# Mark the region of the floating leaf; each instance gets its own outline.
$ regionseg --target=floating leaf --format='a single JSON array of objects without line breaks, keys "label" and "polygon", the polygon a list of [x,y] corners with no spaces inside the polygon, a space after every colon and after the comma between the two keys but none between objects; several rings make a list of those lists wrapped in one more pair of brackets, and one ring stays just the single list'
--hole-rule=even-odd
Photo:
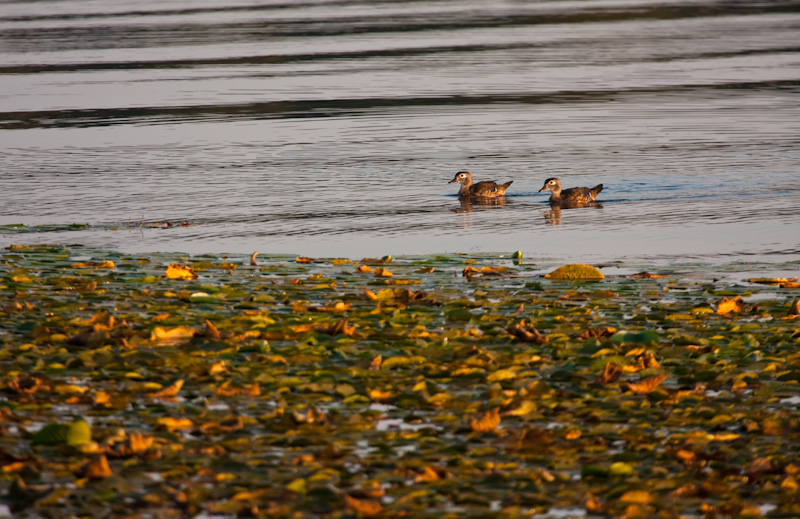
[{"label": "floating leaf", "polygon": [[196,335],[197,331],[192,328],[181,326],[169,329],[159,326],[152,329],[150,340],[161,342],[174,342],[192,338]]},{"label": "floating leaf", "polygon": [[84,418],[79,418],[74,420],[69,424],[51,423],[44,426],[34,435],[32,440],[34,445],[67,445],[75,447],[85,444],[91,441],[91,428]]},{"label": "floating leaf", "polygon": [[584,279],[593,280],[604,279],[604,275],[599,270],[592,266],[583,264],[570,264],[558,268],[554,271],[545,275],[545,278],[557,280],[569,280]]},{"label": "floating leaf", "polygon": [[526,324],[524,320],[508,327],[507,330],[509,334],[513,335],[523,342],[529,342],[540,345],[548,342],[547,336],[542,335],[537,329]]},{"label": "floating leaf", "polygon": [[157,419],[157,425],[161,426],[171,432],[190,429],[194,427],[194,425],[192,421],[186,418],[161,417]]},{"label": "floating leaf", "polygon": [[494,408],[474,419],[470,420],[470,426],[474,432],[489,432],[494,430],[500,424],[501,420],[499,412],[499,408]]},{"label": "floating leaf", "polygon": [[487,382],[493,382],[512,379],[517,377],[516,371],[512,369],[502,369],[492,372],[487,378]]},{"label": "floating leaf", "polygon": [[749,278],[747,281],[751,283],[771,285],[779,285],[790,284],[798,281],[798,276],[793,278]]},{"label": "floating leaf", "polygon": [[216,326],[210,321],[206,319],[204,329],[202,333],[204,337],[216,339],[221,339],[222,336]]},{"label": "floating leaf", "polygon": [[353,510],[360,517],[374,517],[383,514],[383,506],[378,502],[372,501],[360,500],[345,494],[344,496],[347,507]]},{"label": "floating leaf", "polygon": [[91,429],[87,421],[81,417],[71,422],[68,426],[66,433],[65,443],[70,446],[79,446],[90,442],[92,436]]},{"label": "floating leaf", "polygon": [[391,277],[395,275],[386,269],[382,267],[379,267],[375,269],[374,275],[378,277]]},{"label": "floating leaf", "polygon": [[653,496],[649,492],[642,490],[631,490],[624,493],[619,499],[621,502],[628,503],[642,504],[645,505],[651,503],[653,500]]},{"label": "floating leaf", "polygon": [[601,384],[607,384],[612,383],[616,381],[620,378],[623,373],[623,367],[615,362],[607,362],[604,367],[603,371],[600,376],[598,376],[594,383]]},{"label": "floating leaf", "polygon": [[74,263],[70,266],[77,268],[95,268],[114,269],[115,265],[113,261],[109,260],[105,260],[100,262],[82,262]]},{"label": "floating leaf", "polygon": [[665,276],[656,274],[645,271],[635,274],[631,275],[631,278],[636,279],[646,279],[663,278],[667,276]]},{"label": "floating leaf", "polygon": [[90,462],[84,467],[84,477],[91,479],[101,479],[112,476],[113,472],[109,464],[105,455],[101,455]]},{"label": "floating leaf", "polygon": [[168,279],[179,279],[190,280],[198,278],[198,276],[192,268],[187,266],[181,266],[177,264],[170,264],[166,270],[165,274]]},{"label": "floating leaf", "polygon": [[420,364],[425,362],[425,358],[420,356],[408,357],[396,356],[385,359],[382,362],[381,368],[386,369],[391,369],[396,367],[405,366],[416,364]]},{"label": "floating leaf", "polygon": [[351,336],[354,334],[356,325],[348,326],[348,320],[342,319],[331,325],[325,326],[319,326],[315,327],[315,330],[321,333],[324,333],[335,337],[340,334],[343,334],[347,336]]},{"label": "floating leaf", "polygon": [[657,388],[667,377],[665,374],[661,374],[643,379],[636,383],[627,383],[627,389],[638,394],[645,394],[651,392]]},{"label": "floating leaf", "polygon": [[597,327],[588,329],[578,335],[576,338],[584,340],[591,338],[608,338],[618,331],[616,328],[609,326],[604,326],[602,327]]},{"label": "floating leaf", "polygon": [[468,278],[472,277],[476,275],[487,276],[497,276],[505,274],[510,272],[508,268],[501,266],[495,267],[489,266],[485,266],[478,269],[468,265],[468,266],[464,268],[462,272],[462,276]]},{"label": "floating leaf", "polygon": [[616,462],[611,464],[609,468],[609,475],[614,476],[623,476],[634,475],[635,471],[634,467],[627,463],[623,462]]},{"label": "floating leaf", "polygon": [[744,302],[740,296],[736,296],[731,298],[723,297],[721,301],[718,304],[716,313],[720,315],[724,315],[730,313],[738,313],[744,311]]},{"label": "floating leaf", "polygon": [[352,304],[348,302],[343,302],[339,301],[331,305],[321,306],[315,306],[313,305],[308,307],[308,311],[321,312],[341,312],[349,310]]},{"label": "floating leaf", "polygon": [[176,396],[183,386],[185,380],[179,379],[171,385],[157,392],[149,394],[148,397],[155,398],[172,397]]},{"label": "floating leaf", "polygon": [[8,388],[11,392],[19,394],[35,394],[42,386],[42,380],[36,377],[26,377],[22,378],[15,378],[8,381]]}]

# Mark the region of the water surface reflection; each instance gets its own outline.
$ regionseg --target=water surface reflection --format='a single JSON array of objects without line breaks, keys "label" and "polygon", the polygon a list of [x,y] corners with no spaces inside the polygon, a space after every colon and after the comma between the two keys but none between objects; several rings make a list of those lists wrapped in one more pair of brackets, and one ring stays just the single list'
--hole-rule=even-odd
[{"label": "water surface reflection", "polygon": [[[386,254],[522,250],[528,254],[617,259],[619,255],[643,257],[750,257],[800,258],[795,230],[800,221],[800,188],[796,185],[800,136],[799,1],[614,2],[609,0],[536,2],[434,1],[369,2],[336,0],[291,4],[249,0],[231,6],[188,0],[175,3],[60,0],[0,3],[0,190],[8,194],[0,205],[0,224],[48,225],[36,232],[1,229],[0,243],[74,241],[135,251],[170,250],[193,252],[283,252],[317,256],[379,256]],[[465,168],[484,178],[514,181],[513,196],[488,203],[454,202],[440,179]],[[569,178],[572,186],[605,183],[604,208],[547,209],[537,191],[545,178]],[[121,231],[127,221],[191,222],[189,227]]]}]

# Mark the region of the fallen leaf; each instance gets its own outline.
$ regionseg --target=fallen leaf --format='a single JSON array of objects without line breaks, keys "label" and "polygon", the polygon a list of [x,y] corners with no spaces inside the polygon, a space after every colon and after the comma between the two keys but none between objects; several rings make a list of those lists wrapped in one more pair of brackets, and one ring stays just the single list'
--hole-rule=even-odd
[{"label": "fallen leaf", "polygon": [[502,275],[510,271],[507,267],[499,266],[498,267],[486,266],[482,267],[479,269],[469,265],[464,268],[462,272],[462,276],[469,278],[475,275],[490,276],[492,275],[497,276]]},{"label": "fallen leaf", "polygon": [[99,268],[114,269],[115,265],[113,261],[106,260],[99,262],[82,262],[74,263],[70,266],[77,268]]},{"label": "fallen leaf", "polygon": [[159,326],[152,329],[150,341],[166,342],[181,341],[179,340],[190,339],[196,335],[197,331],[192,328],[181,326],[169,329]]},{"label": "fallen leaf", "polygon": [[793,302],[788,312],[788,315],[793,316],[800,316],[800,299],[798,299]]},{"label": "fallen leaf", "polygon": [[617,332],[616,328],[609,326],[590,328],[575,337],[583,340],[591,338],[606,338],[610,337]]},{"label": "fallen leaf", "polygon": [[641,490],[631,490],[624,493],[619,499],[622,502],[638,504],[649,504],[653,499],[652,495],[649,492]]},{"label": "fallen leaf", "polygon": [[665,276],[656,274],[645,271],[639,273],[631,275],[631,278],[636,279],[644,279],[663,278],[667,276]]},{"label": "fallen leaf", "polygon": [[343,302],[339,301],[331,305],[323,306],[309,306],[308,309],[309,311],[318,312],[341,312],[349,310],[352,304],[348,302]]},{"label": "fallen leaf", "polygon": [[627,389],[638,394],[645,394],[653,391],[667,378],[667,374],[661,374],[643,379],[636,383],[627,383]]},{"label": "fallen leaf", "polygon": [[604,502],[598,497],[588,492],[585,496],[584,506],[589,513],[595,515],[604,515],[606,507]]},{"label": "fallen leaf", "polygon": [[113,472],[109,465],[105,455],[101,455],[90,462],[84,467],[84,477],[91,479],[101,479],[112,476]]},{"label": "fallen leaf", "polygon": [[524,320],[508,327],[507,332],[512,335],[513,335],[523,342],[531,342],[538,345],[546,344],[548,340],[547,336],[542,335],[538,330],[531,326],[526,325]]},{"label": "fallen leaf", "polygon": [[8,381],[7,386],[11,392],[19,394],[34,394],[39,390],[42,384],[42,380],[35,377],[25,377],[20,379],[15,378]]},{"label": "fallen leaf", "polygon": [[722,299],[718,304],[716,313],[720,315],[724,315],[729,313],[734,312],[738,313],[744,311],[744,302],[740,296],[735,296],[731,298],[723,297]]},{"label": "fallen leaf", "polygon": [[184,430],[191,429],[194,425],[192,421],[186,418],[161,417],[157,419],[157,425],[161,426],[171,432],[180,430]]},{"label": "fallen leaf", "polygon": [[441,467],[437,466],[426,465],[423,469],[421,473],[417,474],[414,479],[414,483],[427,483],[442,480],[448,478],[451,474]]},{"label": "fallen leaf", "polygon": [[146,437],[140,433],[134,432],[129,435],[128,440],[131,451],[135,454],[141,454],[145,452],[150,448],[153,443],[154,439],[153,437]]},{"label": "fallen leaf", "polygon": [[607,362],[604,367],[603,372],[593,381],[597,384],[607,384],[612,383],[616,381],[620,378],[623,373],[623,367],[618,364],[614,362]]},{"label": "fallen leaf", "polygon": [[214,375],[222,373],[226,371],[225,360],[220,360],[215,362],[209,367],[208,372],[209,375]]},{"label": "fallen leaf", "polygon": [[348,322],[346,319],[342,319],[329,326],[315,326],[314,329],[318,332],[327,334],[335,337],[340,334],[343,334],[349,336],[353,336],[356,326],[357,325],[348,326]]},{"label": "fallen leaf", "polygon": [[258,252],[254,252],[250,257],[249,264],[251,266],[257,266],[257,262],[256,257],[257,257],[259,253]]},{"label": "fallen leaf", "polygon": [[172,397],[176,396],[183,386],[184,384],[184,379],[179,379],[179,380],[157,392],[149,394],[147,395],[151,398],[155,398]]},{"label": "fallen leaf", "polygon": [[489,432],[495,429],[500,424],[501,420],[499,412],[499,408],[494,408],[480,416],[480,417],[470,420],[470,426],[474,432]]},{"label": "fallen leaf", "polygon": [[310,263],[314,262],[314,260],[310,258],[306,257],[297,257],[295,261],[298,263]]},{"label": "fallen leaf", "polygon": [[376,389],[371,389],[373,390],[369,390],[368,395],[372,400],[385,400],[393,396],[393,392]]},{"label": "fallen leaf", "polygon": [[751,283],[773,285],[778,285],[789,284],[794,283],[798,281],[798,276],[793,278],[749,278],[747,281]]},{"label": "fallen leaf", "polygon": [[375,269],[374,275],[377,277],[391,277],[395,275],[386,269],[382,267],[379,267]]},{"label": "fallen leaf", "polygon": [[224,385],[216,389],[215,394],[217,396],[260,396],[261,393],[259,383],[255,383],[243,388],[231,387]]},{"label": "fallen leaf", "polygon": [[206,318],[204,330],[203,329],[202,336],[209,338],[216,339],[221,339],[221,334],[213,323]]},{"label": "fallen leaf", "polygon": [[373,501],[360,500],[352,497],[347,494],[344,494],[345,501],[348,508],[352,509],[360,517],[373,517],[383,513],[383,508],[379,502]]},{"label": "fallen leaf", "polygon": [[369,370],[378,370],[381,368],[382,362],[382,355],[378,355],[372,359],[369,366]]},{"label": "fallen leaf", "polygon": [[373,273],[375,272],[375,268],[371,267],[372,266],[362,264],[357,267],[356,270],[359,273]]},{"label": "fallen leaf", "polygon": [[182,266],[175,264],[170,264],[166,270],[165,274],[168,279],[182,279],[189,280],[198,278],[198,276],[192,268],[187,266]]}]

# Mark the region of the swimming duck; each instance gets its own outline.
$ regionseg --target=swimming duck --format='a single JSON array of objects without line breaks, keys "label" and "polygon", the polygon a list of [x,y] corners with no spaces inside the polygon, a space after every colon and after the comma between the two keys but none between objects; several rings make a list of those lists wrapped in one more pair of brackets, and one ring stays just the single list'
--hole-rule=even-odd
[{"label": "swimming duck", "polygon": [[586,204],[594,202],[597,196],[603,190],[603,184],[599,184],[592,188],[582,187],[570,188],[562,191],[561,185],[558,178],[548,178],[544,183],[543,188],[539,190],[540,193],[548,190],[552,192],[549,200],[551,204],[564,205],[575,205]]},{"label": "swimming duck", "polygon": [[513,181],[502,184],[498,184],[494,181],[483,181],[473,184],[472,176],[470,172],[466,171],[459,171],[449,183],[458,183],[462,184],[459,193],[459,197],[475,197],[492,198],[504,196],[507,188],[511,185]]}]

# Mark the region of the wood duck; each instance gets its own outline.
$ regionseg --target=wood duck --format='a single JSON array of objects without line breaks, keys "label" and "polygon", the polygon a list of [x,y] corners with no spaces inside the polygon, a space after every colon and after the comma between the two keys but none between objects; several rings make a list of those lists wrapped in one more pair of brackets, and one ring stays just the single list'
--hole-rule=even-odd
[{"label": "wood duck", "polygon": [[549,201],[552,204],[565,206],[587,204],[594,202],[597,196],[603,190],[603,184],[599,184],[592,188],[582,187],[570,188],[562,191],[561,185],[558,178],[548,178],[544,183],[543,188],[539,190],[540,193],[546,191],[552,191]]},{"label": "wood duck", "polygon": [[459,171],[449,183],[458,183],[462,184],[459,193],[459,197],[473,197],[492,198],[504,196],[507,188],[511,185],[513,181],[502,184],[498,184],[494,181],[483,181],[473,184],[472,176],[470,172],[466,171]]}]

